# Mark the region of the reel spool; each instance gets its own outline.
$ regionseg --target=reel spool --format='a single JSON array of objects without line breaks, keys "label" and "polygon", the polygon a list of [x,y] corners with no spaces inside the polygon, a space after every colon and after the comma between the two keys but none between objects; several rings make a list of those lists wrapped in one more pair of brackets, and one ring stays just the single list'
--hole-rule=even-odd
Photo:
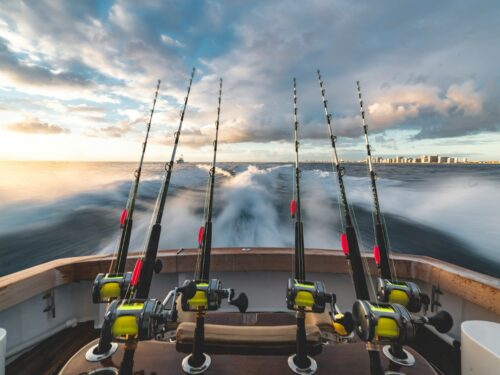
[{"label": "reel spool", "polygon": [[411,312],[419,312],[423,305],[428,305],[428,297],[421,293],[420,289],[417,284],[412,282],[396,281],[380,278],[379,277],[377,288],[377,299],[381,302],[395,304],[399,304],[403,306]]},{"label": "reel spool", "polygon": [[289,279],[288,283],[286,300],[288,309],[296,311],[303,310],[318,313],[324,312],[326,303],[335,304],[335,299],[334,295],[326,293],[326,289],[323,283],[319,281],[314,282],[304,281],[299,281],[295,279]]},{"label": "reel spool", "polygon": [[[99,343],[93,346],[87,351],[86,356],[87,361],[92,362],[97,362],[112,356],[118,347],[117,343],[111,341],[149,340],[153,338],[155,333],[160,325],[165,323],[168,317],[168,311],[162,312],[162,305],[158,300],[152,299],[147,300],[134,300],[126,302],[125,301],[115,300],[110,304],[106,312],[101,332]],[[107,348],[103,350],[99,348]]]},{"label": "reel spool", "polygon": [[374,340],[382,342],[386,342],[402,344],[409,342],[415,338],[415,325],[413,324],[411,315],[403,306],[395,304],[381,303],[374,305],[367,301],[357,300],[353,306],[353,316],[357,334],[363,341],[368,342]]},{"label": "reel spool", "polygon": [[[177,315],[175,308],[168,309],[159,301],[155,299],[141,300],[138,299],[126,301],[115,299],[109,306],[106,312],[100,335],[99,343],[90,348],[86,354],[86,359],[91,362],[96,362],[111,357],[118,348],[118,344],[112,341],[148,340],[153,338],[167,322],[175,320]],[[192,298],[197,290],[193,282],[186,282],[183,287],[175,288],[171,293],[176,295],[180,293],[188,298]]]},{"label": "reel spool", "polygon": [[126,302],[115,301],[109,307],[105,317],[106,330],[109,330],[109,334],[114,340],[121,341],[126,341],[131,339],[140,341],[152,339],[159,326],[165,323],[166,319],[166,315],[161,313],[163,308],[160,302],[154,298],[147,300],[133,300]]},{"label": "reel spool", "polygon": [[353,315],[355,323],[357,335],[365,342],[377,341],[391,344],[383,347],[383,353],[390,361],[399,365],[408,367],[415,365],[415,359],[411,353],[402,348],[403,345],[414,340],[416,336],[416,327],[408,310],[401,305],[385,303],[380,303],[375,306],[367,301],[358,300],[354,303],[353,310]]},{"label": "reel spool", "polygon": [[401,347],[415,340],[419,328],[426,324],[432,326],[441,333],[446,333],[452,328],[453,320],[450,314],[445,311],[441,311],[430,317],[425,316],[414,319],[406,308],[398,304],[380,303],[373,305],[369,301],[357,300],[353,306],[353,316],[357,335],[365,342],[377,341],[391,344],[383,347],[383,354],[393,362],[402,366],[410,366],[414,365],[415,361],[414,357],[409,352]]},{"label": "reel spool", "polygon": [[217,279],[213,279],[208,282],[198,280],[190,283],[195,283],[196,289],[194,296],[190,298],[184,294],[182,296],[181,303],[184,311],[214,311],[219,309],[222,303],[222,299],[227,298],[229,304],[237,307],[241,313],[246,311],[248,307],[248,299],[246,294],[242,293],[236,298],[234,298],[234,290],[230,288],[224,289],[223,290],[221,281]]},{"label": "reel spool", "polygon": [[125,298],[126,293],[130,285],[132,277],[132,272],[127,272],[122,275],[116,274],[109,274],[99,273],[95,278],[92,290],[92,299],[94,304],[103,303],[108,303],[116,299],[121,299]]}]

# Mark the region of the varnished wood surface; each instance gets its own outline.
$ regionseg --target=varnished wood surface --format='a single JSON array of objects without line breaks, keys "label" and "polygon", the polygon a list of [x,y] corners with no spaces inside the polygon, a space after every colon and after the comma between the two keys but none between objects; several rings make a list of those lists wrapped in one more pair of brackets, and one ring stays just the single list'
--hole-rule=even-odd
[{"label": "varnished wood surface", "polygon": [[[394,254],[393,258],[397,273],[402,278],[418,280],[437,285],[444,291],[456,295],[495,313],[500,315],[500,279],[485,275],[429,257]],[[82,280],[93,280],[98,272],[108,272],[112,257],[100,256],[87,256],[56,260],[9,275],[0,278],[0,311],[60,285]],[[246,251],[236,248],[212,249],[211,267],[214,272],[264,271],[271,272],[281,271],[288,272],[292,260],[293,250],[284,248],[257,248]],[[349,273],[342,251],[336,250],[306,249],[306,260],[309,272],[322,272],[342,274]],[[179,253],[175,250],[160,251],[158,257],[163,263],[162,273],[192,272],[196,263],[197,249],[185,249]],[[132,269],[138,256],[132,254],[127,261],[127,269]],[[370,274],[376,274],[375,263],[369,260]]]},{"label": "varnished wood surface", "polygon": [[[252,356],[230,355],[212,355],[212,365],[206,373],[208,375],[230,375],[239,374],[244,375],[291,374],[287,364],[287,356]],[[334,345],[326,345],[320,355],[315,356],[318,366],[317,375],[334,374],[338,375],[342,374],[351,375],[369,374],[369,359],[363,342],[354,344]],[[139,343],[135,356],[134,375],[163,375],[184,374],[181,367],[181,362],[186,354],[176,352],[174,343],[152,341]],[[86,361],[84,356],[89,347],[96,343],[96,341],[88,344],[79,351],[61,371],[59,375],[75,375],[84,374],[93,369],[113,366],[119,368],[123,353],[122,344],[112,358],[105,360],[100,363],[91,363]],[[407,375],[436,375],[436,373],[419,354],[410,349],[415,356],[417,361],[415,367],[403,369]],[[384,366],[388,365],[386,359],[381,355]]]}]

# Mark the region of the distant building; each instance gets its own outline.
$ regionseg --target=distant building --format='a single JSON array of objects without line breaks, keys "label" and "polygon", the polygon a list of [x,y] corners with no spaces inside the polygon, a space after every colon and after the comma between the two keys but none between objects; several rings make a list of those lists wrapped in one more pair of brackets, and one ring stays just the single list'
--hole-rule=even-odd
[{"label": "distant building", "polygon": [[429,156],[429,162],[432,163],[437,163],[438,161],[438,157],[437,155],[435,156]]},{"label": "distant building", "polygon": [[447,163],[449,158],[450,157],[444,156],[439,156],[438,159],[438,163]]}]

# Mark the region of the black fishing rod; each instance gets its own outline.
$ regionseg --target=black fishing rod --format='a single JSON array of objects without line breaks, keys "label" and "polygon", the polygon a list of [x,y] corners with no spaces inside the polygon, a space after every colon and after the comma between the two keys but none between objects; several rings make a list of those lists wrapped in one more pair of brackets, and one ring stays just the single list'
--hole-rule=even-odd
[{"label": "black fishing rod", "polygon": [[368,137],[368,126],[365,120],[365,114],[359,81],[357,81],[357,89],[365,141],[367,154],[367,162],[370,178],[374,213],[375,231],[375,236],[376,244],[374,248],[374,258],[380,270],[381,278],[392,279],[392,275],[389,260],[389,253],[385,233],[385,227],[382,218],[379,202],[376,181],[376,174],[373,169],[372,160],[371,148]]},{"label": "black fishing rod", "polygon": [[215,123],[216,130],[215,135],[215,139],[213,143],[213,158],[211,167],[209,172],[208,197],[207,205],[205,209],[205,224],[200,228],[199,237],[199,245],[201,246],[200,265],[197,276],[197,279],[201,281],[208,281],[210,276],[210,261],[212,242],[212,220],[213,206],[214,186],[216,170],[216,160],[220,114],[221,106],[222,84],[222,77],[219,82],[219,90],[217,114],[217,119]]},{"label": "black fishing rod", "polygon": [[343,251],[351,266],[354,285],[357,299],[370,299],[368,288],[356,233],[351,216],[350,209],[347,199],[343,177],[345,173],[345,169],[342,165],[338,157],[336,146],[336,137],[333,133],[332,126],[332,115],[328,112],[327,101],[325,94],[325,90],[319,69],[317,74],[321,92],[325,115],[328,134],[333,151],[333,161],[335,166],[340,193],[342,211],[344,216],[345,232],[341,234],[341,244]]},{"label": "black fishing rod", "polygon": [[165,164],[165,172],[160,191],[157,200],[153,215],[154,221],[149,232],[145,254],[143,258],[138,259],[132,281],[132,285],[137,279],[137,288],[135,298],[144,299],[148,298],[152,278],[155,267],[155,263],[158,249],[161,231],[161,223],[166,199],[171,178],[172,171],[175,160],[175,156],[180,136],[193,80],[195,72],[195,68],[193,68],[184,102],[183,108],[180,115],[180,119],[178,129],[174,134],[174,146],[172,152],[170,161]]},{"label": "black fishing rod", "polygon": [[[333,133],[332,126],[332,115],[328,112],[327,101],[325,94],[325,90],[320,71],[321,70],[317,70],[317,74],[323,103],[328,134],[333,151],[333,161],[335,166],[340,193],[342,210],[344,218],[345,232],[341,234],[341,244],[344,254],[350,265],[357,300],[370,300],[367,282],[361,256],[355,228],[351,216],[346,194],[343,178],[345,171],[338,157],[336,146],[336,137]],[[384,373],[382,367],[379,352],[379,348],[377,343],[367,342],[366,346],[369,354],[371,375],[380,375]]]},{"label": "black fishing rod", "polygon": [[401,304],[407,308],[412,312],[418,312],[423,306],[425,312],[430,302],[429,297],[421,292],[419,288],[415,283],[399,281],[396,274],[394,264],[393,266],[394,272],[391,271],[391,256],[385,223],[383,219],[380,207],[376,182],[377,177],[372,164],[372,152],[368,137],[368,126],[366,121],[360,84],[357,80],[357,90],[367,153],[367,162],[371,185],[373,208],[374,230],[375,236],[374,259],[380,271],[380,277],[378,282],[377,297],[381,302],[392,302]]},{"label": "black fishing rod", "polygon": [[[138,341],[151,339],[154,335],[158,325],[173,319],[172,311],[167,311],[161,302],[148,298],[153,272],[161,270],[161,263],[157,263],[156,259],[161,231],[161,222],[165,203],[180,135],[195,72],[193,67],[183,107],[181,112],[179,126],[174,135],[174,145],[170,161],[165,164],[165,172],[154,210],[152,222],[147,239],[147,245],[143,254],[136,262],[133,272],[120,276],[104,278],[99,275],[94,283],[93,296],[100,298],[100,302],[112,301],[107,310],[101,331],[99,343],[94,347],[90,348],[86,355],[88,361],[99,361],[112,356],[119,346],[111,341],[115,338],[125,342],[125,352],[119,371],[120,375],[132,375],[134,353]],[[189,298],[193,296],[195,291],[195,286],[187,283],[184,287],[175,289],[174,294],[185,293]],[[131,316],[135,317],[136,325],[131,325],[129,320]]]},{"label": "black fishing rod", "polygon": [[[374,231],[375,235],[374,258],[379,270],[380,276],[377,287],[377,298],[379,302],[401,305],[410,312],[419,312],[423,306],[426,313],[430,301],[429,297],[421,291],[416,283],[398,280],[395,271],[391,273],[390,261],[391,257],[388,244],[386,227],[381,213],[376,182],[376,174],[373,167],[371,148],[368,137],[368,126],[366,122],[360,84],[358,80],[356,83],[367,154],[367,164],[370,177],[373,205]],[[383,348],[383,352],[390,361],[389,369],[397,372],[401,366],[412,366],[415,362],[414,358],[402,345],[405,340],[391,341],[391,344]],[[441,311],[436,315],[430,318],[424,317],[416,324],[432,324],[441,332],[447,332],[451,327],[453,323],[451,316],[446,311]],[[373,312],[375,308],[369,308],[365,301],[358,303],[356,308],[360,311],[361,316],[367,312]],[[401,308],[400,316],[410,315]],[[416,328],[414,335],[418,334]],[[364,302],[365,306],[361,307]]]},{"label": "black fishing rod", "polygon": [[138,166],[134,173],[135,180],[131,187],[126,206],[122,213],[120,221],[121,230],[121,234],[118,253],[115,265],[114,266],[114,274],[123,274],[125,269],[129,246],[133,222],[133,216],[137,194],[139,184],[142,170],[143,163],[152,121],[160,85],[161,81],[159,79],[158,81],[155,94],[147,128],[144,142],[142,144],[142,151]]},{"label": "black fishing rod", "polygon": [[182,362],[182,369],[188,374],[200,374],[205,372],[209,367],[211,363],[211,357],[203,352],[204,348],[204,320],[206,311],[213,311],[218,310],[221,305],[223,299],[227,298],[229,304],[237,307],[240,312],[245,312],[248,306],[248,299],[246,294],[242,293],[236,298],[234,298],[234,290],[230,288],[223,288],[220,280],[216,279],[210,279],[210,260],[212,245],[212,220],[215,176],[216,172],[216,159],[220,118],[222,90],[222,79],[219,80],[219,89],[217,113],[217,118],[215,124],[216,130],[215,134],[212,165],[209,171],[209,177],[207,189],[207,198],[204,217],[204,226],[200,227],[198,234],[198,242],[201,252],[198,257],[197,262],[198,262],[195,273],[195,280],[190,282],[196,286],[196,293],[192,299],[184,293],[181,300],[183,311],[192,311],[196,313],[196,323],[192,353],[184,358]]},{"label": "black fishing rod", "polygon": [[[159,272],[161,268],[161,263],[157,263],[156,260],[160,237],[162,228],[161,224],[164,208],[169,186],[177,148],[193,80],[195,72],[195,68],[193,68],[190,79],[182,111],[181,111],[178,129],[174,134],[174,145],[171,156],[170,162],[165,164],[165,172],[153,214],[153,221],[148,234],[144,256],[138,259],[133,271],[127,297],[130,303],[137,300],[147,300],[148,298],[153,275],[155,271]],[[119,375],[132,375],[135,351],[137,344],[137,338],[125,341],[125,350],[123,359],[119,371]],[[144,313],[145,303],[140,309],[142,316]],[[135,299],[132,300],[134,292],[135,289]]]},{"label": "black fishing rod", "polygon": [[295,148],[295,199],[292,199],[290,209],[292,218],[295,218],[295,279],[302,281],[306,279],[305,270],[304,236],[303,231],[303,226],[301,214],[300,185],[300,180],[301,174],[299,162],[299,150],[298,129],[297,106],[296,83],[296,78],[293,79],[294,111],[294,126]]},{"label": "black fishing rod", "polygon": [[[334,294],[327,293],[324,284],[319,281],[306,281],[304,235],[301,211],[300,188],[300,182],[301,174],[299,158],[299,136],[298,131],[299,123],[298,118],[296,80],[294,77],[293,81],[294,129],[294,143],[295,157],[294,180],[294,196],[291,201],[290,208],[291,217],[295,219],[295,229],[294,278],[288,280],[287,294],[286,299],[288,309],[295,311],[297,328],[296,333],[296,353],[292,355],[288,358],[288,366],[295,374],[314,374],[317,369],[317,363],[313,358],[307,355],[307,338],[305,326],[305,321],[306,313],[323,313],[325,309],[325,305],[329,302],[333,316],[335,313],[335,306],[336,298]],[[342,331],[350,333],[349,323],[349,319],[342,319],[342,324],[339,318],[337,328],[341,326]]]}]

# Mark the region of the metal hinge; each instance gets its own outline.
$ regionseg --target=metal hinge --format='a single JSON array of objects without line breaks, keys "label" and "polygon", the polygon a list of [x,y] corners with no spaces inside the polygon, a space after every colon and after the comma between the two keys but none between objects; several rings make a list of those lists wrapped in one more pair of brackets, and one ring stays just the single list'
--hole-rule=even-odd
[{"label": "metal hinge", "polygon": [[52,289],[43,295],[43,299],[46,300],[46,306],[43,311],[44,312],[48,313],[54,319],[56,315],[55,298],[54,290]]}]

